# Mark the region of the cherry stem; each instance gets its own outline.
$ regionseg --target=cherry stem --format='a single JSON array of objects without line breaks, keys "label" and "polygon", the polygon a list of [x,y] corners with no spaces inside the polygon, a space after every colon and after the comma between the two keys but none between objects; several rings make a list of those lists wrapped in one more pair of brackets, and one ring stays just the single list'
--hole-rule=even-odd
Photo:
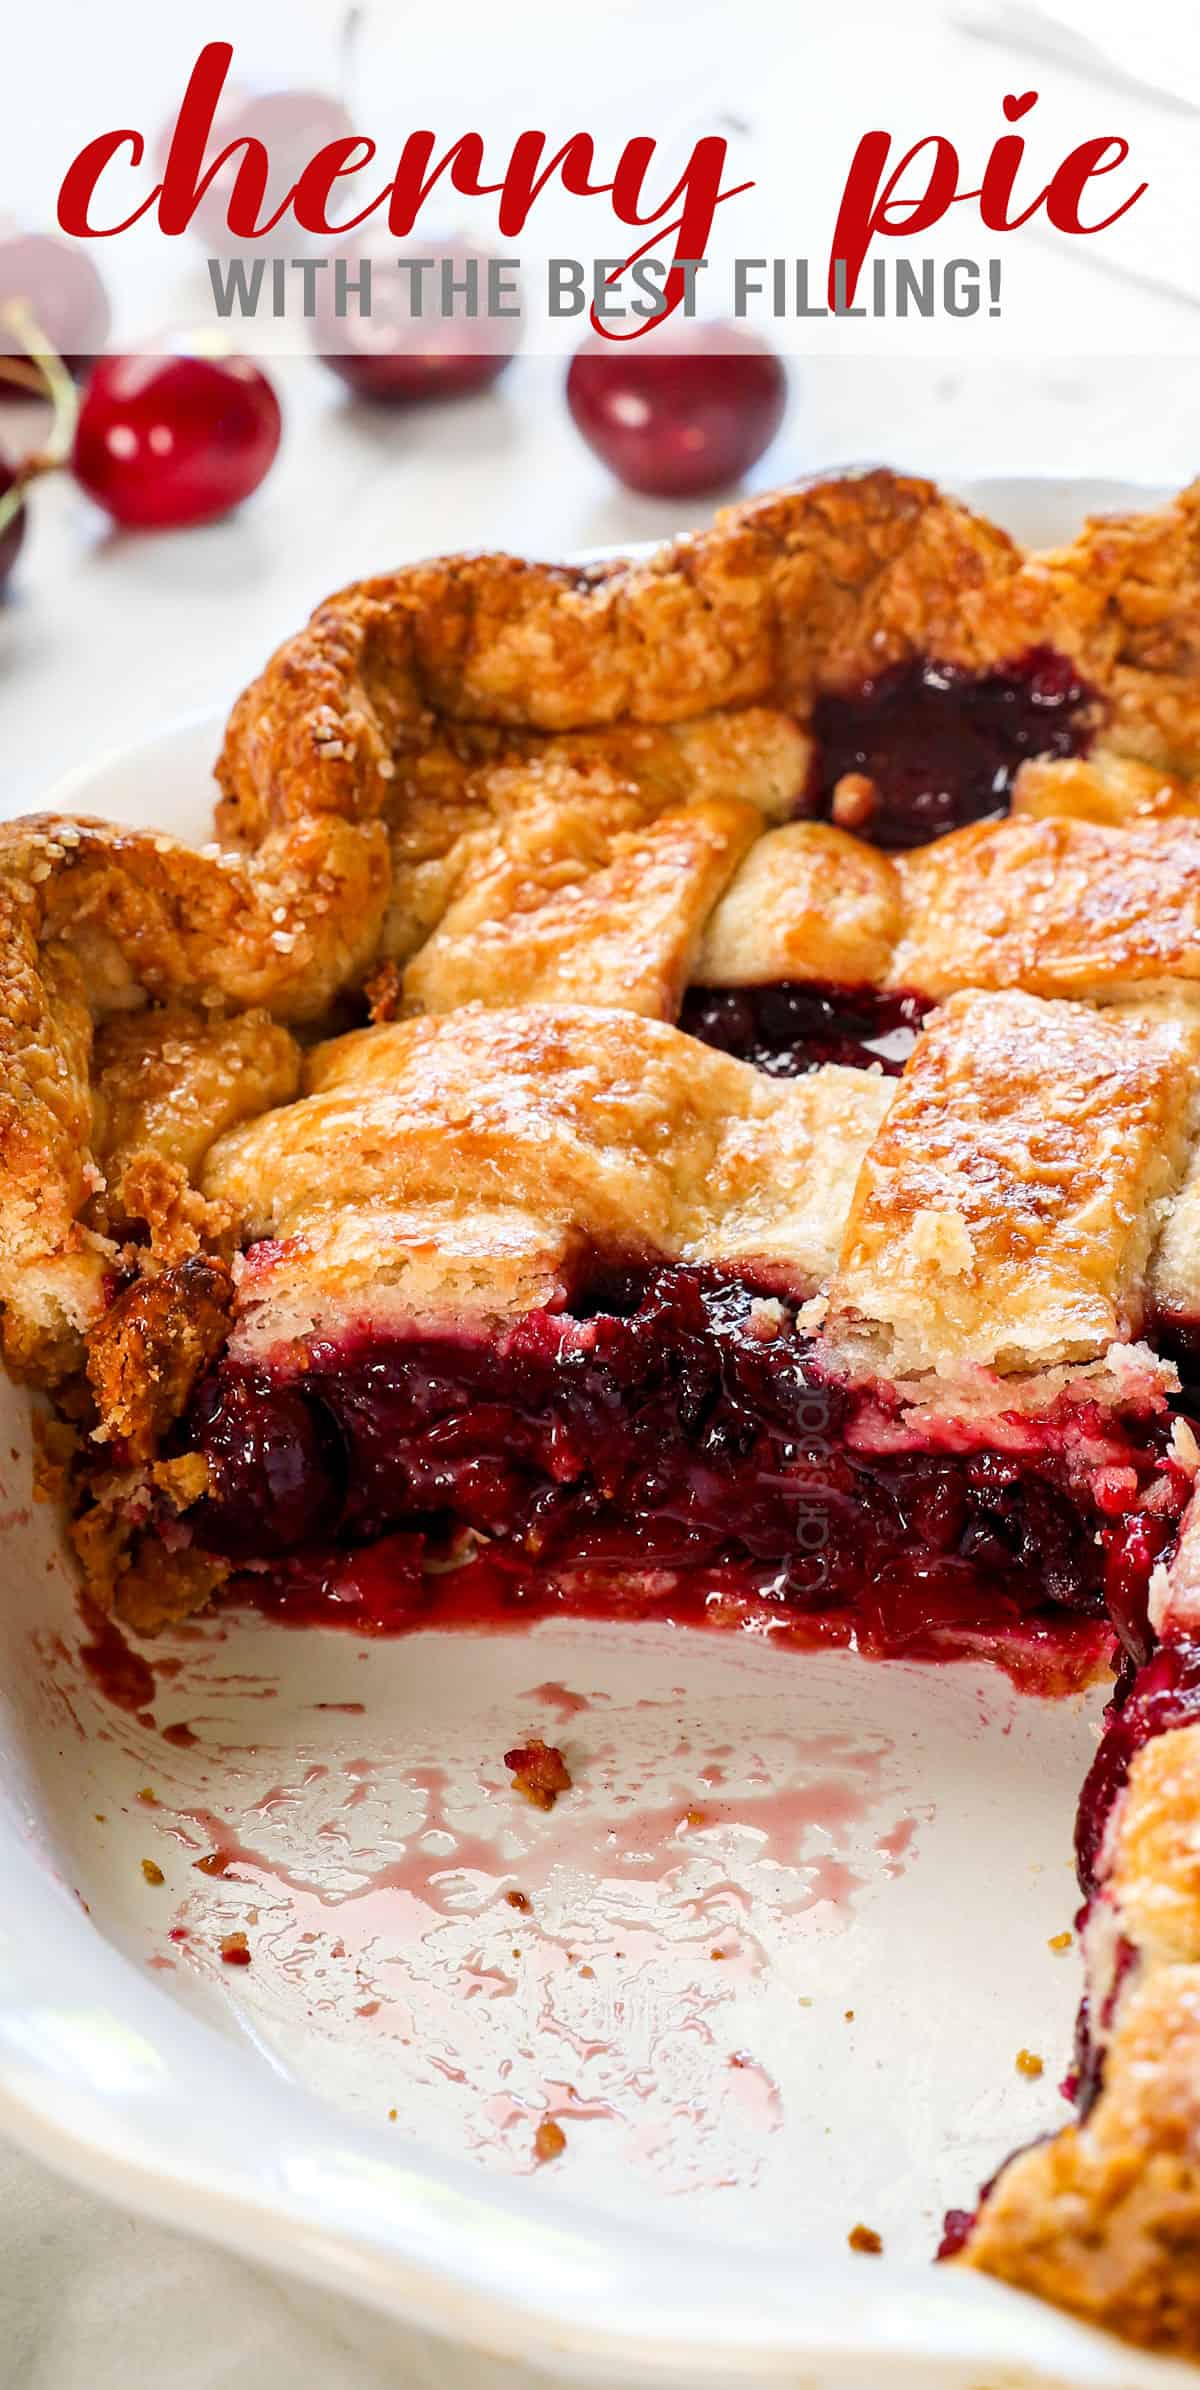
[{"label": "cherry stem", "polygon": [[359,57],[365,11],[362,6],[351,4],[344,12],[338,34],[338,82],[341,101],[351,119],[355,118],[355,96],[360,61]]},{"label": "cherry stem", "polygon": [[35,477],[64,467],[72,451],[79,406],[78,390],[63,360],[50,346],[29,306],[18,298],[0,306],[0,325],[16,337],[30,363],[11,357],[0,359],[0,371],[5,379],[38,389],[50,402],[53,412],[50,436],[46,444],[23,460],[10,487],[0,499],[0,535],[24,506],[27,486]]},{"label": "cherry stem", "polygon": [[45,378],[37,365],[9,355],[0,355],[0,380],[26,391],[35,396],[44,397],[46,393]]}]

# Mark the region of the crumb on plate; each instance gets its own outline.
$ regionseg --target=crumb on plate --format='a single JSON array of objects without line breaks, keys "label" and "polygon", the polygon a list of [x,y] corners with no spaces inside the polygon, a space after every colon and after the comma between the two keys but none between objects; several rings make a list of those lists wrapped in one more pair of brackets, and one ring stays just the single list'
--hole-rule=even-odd
[{"label": "crumb on plate", "polygon": [[851,2229],[847,2236],[849,2247],[857,2253],[876,2255],[881,2254],[883,2250],[882,2236],[875,2230],[860,2222]]},{"label": "crumb on plate", "polygon": [[545,1811],[552,1809],[560,1793],[572,1787],[572,1779],[560,1749],[533,1737],[528,1743],[512,1748],[504,1754],[504,1764],[513,1773],[515,1788],[533,1805]]}]

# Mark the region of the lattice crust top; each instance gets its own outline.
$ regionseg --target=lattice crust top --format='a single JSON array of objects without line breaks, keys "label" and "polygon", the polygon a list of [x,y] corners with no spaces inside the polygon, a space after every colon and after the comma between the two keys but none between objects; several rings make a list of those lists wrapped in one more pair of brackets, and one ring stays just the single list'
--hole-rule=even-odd
[{"label": "lattice crust top", "polygon": [[[354,586],[319,609],[306,631],[286,644],[234,710],[220,767],[224,833],[254,844],[270,822],[318,811],[411,824],[420,813],[438,843],[450,793],[482,824],[495,761],[589,763],[588,754],[552,742],[566,734],[679,724],[722,709],[770,706],[803,723],[821,690],[854,688],[891,663],[918,654],[979,670],[1045,643],[1072,659],[1100,694],[1114,750],[1186,772],[1199,768],[1200,494],[1192,490],[1163,512],[1095,521],[1066,549],[1033,557],[924,482],[879,472],[784,493],[727,510],[709,533],[675,542],[644,563],[607,562],[580,571],[491,556],[448,559]],[[629,748],[597,742],[592,755],[622,771]]]},{"label": "lattice crust top", "polygon": [[1153,1288],[1153,1253],[1189,1166],[1200,1085],[1200,1024],[978,994],[956,997],[936,1015],[899,1083],[831,1066],[782,1083],[661,1025],[582,1007],[470,1013],[376,1027],[316,1049],[307,1062],[305,1098],[231,1131],[213,1146],[201,1177],[205,1195],[235,1209],[253,1238],[272,1240],[241,1286],[238,1337],[243,1348],[270,1353],[297,1336],[351,1326],[357,1315],[504,1316],[566,1291],[580,1250],[718,1263],[750,1271],[802,1298],[828,1292],[825,1343],[840,1368],[889,1376],[958,1378],[975,1368],[1032,1373],[1101,1359],[1112,1345],[1137,1339]]},{"label": "lattice crust top", "polygon": [[[232,1124],[290,1096],[300,1064],[285,1024],[316,1022],[374,966],[378,1013],[447,1013],[464,1004],[608,1005],[669,1022],[687,984],[816,978],[942,995],[965,985],[1174,1007],[1196,982],[1200,833],[1187,773],[1200,763],[1200,492],[1155,515],[1089,525],[1071,548],[1034,558],[925,484],[876,473],[740,507],[649,561],[572,571],[483,557],[417,567],[336,597],[279,654],[235,708],[220,767],[222,847],[195,852],[170,837],[36,818],[0,829],[0,1152],[0,1312],[7,1359],[44,1379],[78,1365],[80,1337],[102,1311],[115,1273],[231,1246],[239,1227],[196,1184],[205,1147]],[[894,859],[829,824],[787,819],[811,788],[813,702],[915,655],[979,670],[1044,643],[1071,659],[1092,689],[1099,744],[1089,761],[1030,760],[1017,783],[1015,813]],[[1200,1176],[1168,1215],[1157,1267],[1177,1309],[1195,1301]],[[826,1161],[825,1262],[832,1256],[851,1179]],[[785,1259],[786,1230],[767,1204],[743,1255]],[[790,1258],[797,1283],[823,1282],[807,1222]],[[1109,1311],[1124,1320],[1140,1266],[1125,1254]],[[685,1077],[717,1085],[713,1059],[689,1046]],[[819,1100],[794,1091],[769,1100],[796,1121]],[[875,1319],[869,1333],[901,1361],[905,1336]],[[115,1025],[143,1006],[143,1034]],[[976,1343],[1004,1357],[1000,1331]]]},{"label": "lattice crust top", "polygon": [[[1200,768],[1200,492],[1157,514],[1090,524],[1070,548],[1033,557],[924,483],[878,472],[730,509],[710,533],[666,547],[647,564],[609,563],[580,572],[491,557],[454,559],[357,586],[330,601],[278,654],[234,710],[219,768],[222,833],[250,849],[277,826],[315,812],[387,824],[393,888],[380,951],[403,969],[402,1008],[440,1011],[468,1001],[606,1001],[671,1019],[687,976],[722,985],[794,975],[923,987],[937,993],[971,983],[979,947],[931,951],[971,897],[1010,916],[986,984],[1104,995],[1176,967],[1194,926],[1196,848],[1167,834],[1145,863],[1174,877],[1159,951],[1133,899],[1100,946],[1054,920],[1040,942],[1029,899],[1058,866],[1052,835],[948,855],[944,883],[809,831],[770,830],[804,805],[811,786],[813,704],[915,656],[982,672],[1045,645],[1071,661],[1094,692],[1095,763],[1030,764],[1015,802],[1034,813],[1082,814],[1115,829],[1195,811],[1186,775]],[[1062,863],[1072,891],[1090,890],[1093,934],[1127,865],[1121,845],[1081,836]]]},{"label": "lattice crust top", "polygon": [[222,1137],[208,1155],[203,1189],[244,1216],[251,1236],[273,1240],[240,1287],[238,1347],[270,1352],[313,1329],[337,1333],[360,1317],[505,1318],[546,1300],[561,1302],[593,1249],[606,1256],[746,1264],[809,1296],[830,1279],[858,1167],[893,1093],[893,1082],[836,1066],[782,1084],[663,1025],[580,1007],[467,1013],[372,1028],[317,1048],[307,1061],[305,1098]]},{"label": "lattice crust top", "polygon": [[939,996],[967,987],[1014,988],[1102,1004],[1150,995],[1171,981],[1184,993],[1200,979],[1200,821],[1184,816],[1113,827],[1071,818],[1015,818],[972,825],[893,859],[829,826],[798,822],[761,837],[708,920],[693,976],[701,985],[733,986],[812,977]]}]

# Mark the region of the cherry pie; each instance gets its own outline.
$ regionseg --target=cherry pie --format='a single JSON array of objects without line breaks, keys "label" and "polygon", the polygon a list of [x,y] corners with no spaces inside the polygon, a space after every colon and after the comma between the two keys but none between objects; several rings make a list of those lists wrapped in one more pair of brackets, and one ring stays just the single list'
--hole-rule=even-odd
[{"label": "cherry pie", "polygon": [[218,845],[202,849],[93,821],[35,817],[0,830],[0,1335],[8,1367],[55,1397],[43,1440],[93,1598],[142,1631],[220,1596],[381,1630],[428,1617],[522,1616],[552,1607],[749,1623],[788,1640],[932,1657],[985,1652],[1043,1692],[1119,1667],[1110,1721],[1079,1810],[1088,1966],[1074,2127],[1010,2162],[975,2212],[948,2220],[946,2251],[1154,2346],[1200,2353],[1200,1529],[1189,1519],[1200,1328],[1200,488],[1160,513],[1090,523],[1069,548],[1032,556],[926,484],[877,472],[748,504],[643,562],[552,569],[501,557],[454,558],[360,585],[325,604],[234,707],[219,767]]}]

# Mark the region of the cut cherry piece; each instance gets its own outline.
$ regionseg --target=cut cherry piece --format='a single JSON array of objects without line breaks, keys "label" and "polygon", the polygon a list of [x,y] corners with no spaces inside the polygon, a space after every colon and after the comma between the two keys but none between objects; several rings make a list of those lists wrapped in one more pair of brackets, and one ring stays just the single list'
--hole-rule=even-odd
[{"label": "cut cherry piece", "polygon": [[316,1406],[298,1389],[274,1385],[264,1377],[223,1371],[201,1387],[192,1419],[210,1468],[210,1488],[196,1514],[197,1527],[206,1545],[234,1559],[269,1557],[296,1548],[335,1524],[339,1498],[336,1436]]},{"label": "cut cherry piece", "polygon": [[[0,239],[0,359],[9,358],[21,365],[45,353],[58,356],[76,376],[84,373],[107,343],[111,322],[109,300],[97,268],[85,250],[51,234],[19,233]],[[0,399],[30,396],[28,384],[0,376]]]},{"label": "cut cherry piece", "polygon": [[677,324],[673,319],[630,341],[593,335],[574,355],[567,377],[567,400],[576,427],[592,449],[626,486],[643,494],[668,497],[699,497],[736,484],[761,457],[780,428],[787,405],[787,375],[778,355],[756,333],[731,325]]},{"label": "cut cherry piece", "polygon": [[817,745],[809,810],[838,820],[844,811],[838,791],[853,793],[852,817],[843,825],[884,848],[911,848],[1007,807],[1020,763],[1032,756],[1063,757],[1087,752],[1094,725],[1094,695],[1066,658],[1043,646],[993,670],[977,674],[927,659],[898,664],[853,692],[823,694],[814,710],[812,726]]},{"label": "cut cherry piece", "polygon": [[[488,254],[457,239],[432,240],[408,254],[379,234],[335,249],[318,280],[316,313],[311,328],[313,343],[325,363],[360,397],[399,405],[464,396],[488,388],[510,364],[523,336],[520,316],[488,314]],[[353,290],[347,288],[345,313],[338,315],[339,264],[350,284],[366,265],[369,277],[369,313]]]},{"label": "cut cherry piece", "polygon": [[1099,1531],[1105,1554],[1105,1603],[1124,1650],[1136,1666],[1149,1661],[1154,1642],[1149,1619],[1150,1582],[1154,1566],[1166,1548],[1173,1532],[1172,1523],[1155,1515],[1137,1513]]},{"label": "cut cherry piece", "polygon": [[776,982],[739,989],[690,988],[685,996],[678,1026],[689,1034],[778,1078],[799,1076],[831,1062],[855,1068],[875,1068],[885,1075],[901,1074],[932,1002],[909,993],[893,994],[820,982]]},{"label": "cut cherry piece", "polygon": [[937,2251],[937,2258],[942,2261],[949,2259],[959,2254],[966,2244],[976,2221],[978,2210],[948,2209],[944,2215],[942,2235]]},{"label": "cut cherry piece", "polygon": [[276,394],[264,373],[248,359],[146,354],[106,358],[95,368],[86,387],[74,440],[73,469],[83,488],[126,528],[175,528],[200,524],[229,512],[259,487],[278,451],[282,418]]}]

